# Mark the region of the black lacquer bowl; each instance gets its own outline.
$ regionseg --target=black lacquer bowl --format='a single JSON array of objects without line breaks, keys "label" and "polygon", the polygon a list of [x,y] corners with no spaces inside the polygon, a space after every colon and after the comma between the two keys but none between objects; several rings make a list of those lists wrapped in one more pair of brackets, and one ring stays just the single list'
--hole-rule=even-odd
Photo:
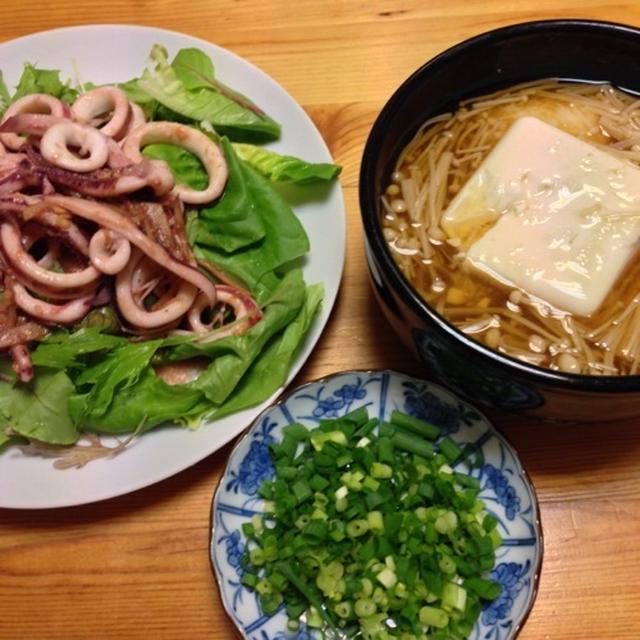
[{"label": "black lacquer bowl", "polygon": [[561,421],[607,421],[640,416],[640,376],[590,376],[560,373],[530,365],[496,352],[466,336],[442,318],[423,300],[397,267],[385,243],[380,224],[380,198],[400,152],[427,118],[453,110],[461,100],[495,91],[522,82],[547,78],[609,83],[632,93],[640,93],[640,30],[618,24],[577,20],[552,20],[520,24],[495,30],[470,39],[446,51],[424,65],[403,83],[386,104],[375,122],[365,147],[360,176],[360,203],[366,238],[366,254],[376,296],[392,326],[423,363],[431,374],[478,405]]}]

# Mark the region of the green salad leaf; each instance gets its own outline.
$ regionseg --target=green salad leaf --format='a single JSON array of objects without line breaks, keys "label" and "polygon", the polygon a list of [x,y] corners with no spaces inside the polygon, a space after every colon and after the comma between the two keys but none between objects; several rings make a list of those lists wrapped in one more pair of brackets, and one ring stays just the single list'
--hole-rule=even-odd
[{"label": "green salad leaf", "polygon": [[[75,422],[91,429],[112,433],[126,433],[141,427],[145,430],[169,420],[194,424],[205,415],[224,409],[225,401],[231,406],[224,414],[254,405],[267,397],[284,382],[292,359],[310,325],[322,298],[321,287],[310,287],[308,294],[300,270],[292,270],[285,275],[274,295],[265,308],[263,318],[242,336],[231,336],[208,343],[196,343],[193,336],[181,336],[117,346],[102,359],[85,370],[75,381],[78,391],[69,398],[70,413]],[[190,383],[172,386],[157,377],[154,368],[156,354],[159,360],[173,362],[203,355],[210,359],[210,365],[197,379]],[[260,381],[254,369],[257,365],[257,374],[269,372],[270,379]],[[236,399],[236,389],[240,386],[249,390]],[[254,370],[244,382],[247,371],[253,366]]]},{"label": "green salad leaf", "polygon": [[0,70],[0,113],[4,112],[5,109],[10,105],[11,101],[11,97],[7,86],[4,80],[2,72]]},{"label": "green salad leaf", "polygon": [[[245,176],[240,162],[227,139],[223,138],[221,142],[228,166],[229,176],[222,198],[212,205],[201,208],[196,215],[192,215],[188,221],[188,237],[192,244],[200,244],[219,250],[224,254],[229,254],[250,246],[264,239],[266,235],[266,230],[260,210],[262,204]],[[250,288],[251,283],[245,281]]]},{"label": "green salad leaf", "polygon": [[23,97],[36,93],[46,93],[62,100],[68,103],[72,103],[78,95],[78,91],[60,80],[60,72],[57,70],[39,69],[32,65],[27,63],[16,87],[16,90],[10,101],[14,102]]},{"label": "green salad leaf", "polygon": [[32,354],[32,362],[35,366],[39,366],[62,370],[73,368],[84,367],[79,360],[84,355],[102,351],[108,351],[119,345],[126,345],[128,342],[126,338],[118,336],[101,333],[99,328],[85,328],[70,334],[68,331],[62,330],[56,332],[45,338],[38,346]]},{"label": "green salad leaf", "polygon": [[155,65],[154,69],[147,69],[138,81],[138,87],[147,94],[172,111],[196,122],[206,121],[230,134],[234,132],[246,132],[259,133],[273,139],[278,138],[280,134],[280,125],[258,109],[246,98],[235,92],[230,91],[223,85],[215,80],[213,73],[213,65],[203,67],[203,53],[194,64],[193,49],[176,56],[177,64],[169,64],[167,50],[157,44],[152,50],[151,58]]},{"label": "green salad leaf", "polygon": [[[259,302],[265,301],[273,292],[279,281],[278,270],[306,254],[309,249],[309,242],[304,228],[289,206],[264,177],[249,165],[236,158],[231,145],[223,140],[224,149],[231,166],[235,168],[233,182],[229,187],[229,198],[224,197],[213,207],[204,209],[188,220],[187,233],[198,257],[211,262],[227,273],[244,283],[252,292]],[[233,238],[237,245],[238,227],[228,227],[217,220],[240,215],[239,227],[247,229],[250,224],[255,232],[261,223],[264,236],[232,251],[227,250],[235,246],[231,243],[221,247],[228,229],[236,232]]]},{"label": "green salad leaf", "polygon": [[74,390],[73,384],[65,372],[38,369],[31,385],[14,385],[0,380],[0,432],[6,433],[7,427],[25,437],[54,444],[65,445],[72,444],[77,440],[78,432],[69,414],[68,401]]},{"label": "green salad leaf", "polygon": [[168,421],[196,423],[200,417],[210,406],[203,394],[184,385],[169,385],[155,375],[154,370],[147,364],[137,372],[134,383],[121,385],[116,394],[109,394],[110,402],[98,411],[94,410],[93,401],[99,394],[100,380],[95,382],[90,393],[72,395],[69,402],[70,413],[74,420],[90,430],[113,434],[128,433],[138,429],[144,431]]},{"label": "green salad leaf", "polygon": [[257,146],[244,143],[233,143],[234,150],[238,157],[253,167],[266,177],[275,182],[288,182],[303,184],[319,181],[330,181],[335,179],[341,171],[341,166],[329,163],[309,163],[296,157],[287,155],[281,155],[273,151]]},{"label": "green salad leaf", "polygon": [[143,150],[143,155],[151,159],[162,160],[168,164],[177,182],[188,186],[193,189],[202,190],[207,187],[209,180],[206,172],[201,162],[196,156],[185,149],[176,145],[161,143],[157,143],[146,146]]},{"label": "green salad leaf", "polygon": [[[153,68],[118,86],[153,119],[171,119],[199,127],[219,143],[228,163],[229,177],[223,194],[217,201],[190,211],[187,222],[187,235],[197,257],[206,260],[250,291],[262,310],[262,318],[242,335],[231,335],[204,343],[201,335],[186,334],[143,340],[110,333],[111,322],[84,322],[72,329],[56,329],[32,351],[35,379],[28,385],[17,382],[7,359],[0,362],[0,449],[22,437],[52,444],[74,444],[82,429],[114,434],[145,431],[170,420],[194,427],[203,419],[215,419],[262,402],[285,383],[289,370],[320,308],[323,296],[323,285],[306,286],[300,267],[301,259],[311,248],[304,228],[273,182],[303,183],[335,179],[341,168],[331,164],[311,163],[246,144],[231,143],[254,133],[272,140],[280,135],[280,126],[247,98],[217,80],[214,65],[206,53],[194,48],[180,50],[169,64],[166,49],[156,45],[151,52]],[[78,92],[60,80],[60,73],[26,64],[13,96],[0,77],[0,111],[24,95],[41,91],[71,103]],[[172,144],[150,144],[143,149],[146,157],[167,161],[177,182],[204,190],[209,179],[198,157]],[[170,386],[156,372],[157,367],[195,358],[206,366],[194,381]],[[98,314],[109,307],[93,310]]]},{"label": "green salad leaf", "polygon": [[255,360],[234,391],[209,417],[213,419],[220,418],[267,399],[284,384],[295,357],[299,350],[322,303],[324,292],[324,286],[317,284],[308,287],[304,305],[294,320],[290,322],[284,331],[273,337],[265,347],[260,358]]}]

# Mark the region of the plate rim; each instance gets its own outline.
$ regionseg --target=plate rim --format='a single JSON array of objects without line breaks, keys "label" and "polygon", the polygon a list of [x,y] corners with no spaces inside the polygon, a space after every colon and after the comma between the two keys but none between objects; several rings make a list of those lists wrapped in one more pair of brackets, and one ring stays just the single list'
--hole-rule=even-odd
[{"label": "plate rim", "polygon": [[[180,39],[183,44],[175,43],[179,47],[199,46],[205,49],[213,49],[230,58],[234,64],[244,65],[266,82],[276,87],[287,101],[287,107],[298,112],[328,159],[335,162],[333,155],[322,134],[310,116],[302,106],[289,92],[284,85],[250,60],[221,45],[187,33],[155,26],[105,22],[65,26],[33,32],[0,42],[0,52],[4,47],[23,46],[32,39],[62,36],[73,38],[74,34],[87,33],[93,30],[110,31],[128,31],[132,33],[145,33],[149,37]],[[338,218],[335,222],[342,241],[332,245],[332,263],[339,267],[334,289],[328,292],[327,281],[319,280],[325,286],[322,304],[314,323],[321,323],[316,336],[312,335],[313,325],[300,346],[300,352],[308,348],[308,353],[290,369],[284,383],[264,401],[240,411],[263,411],[259,407],[269,406],[283,394],[309,359],[330,322],[341,287],[346,263],[347,235],[347,211],[343,184],[339,176],[329,188],[335,192],[338,206],[334,208]],[[109,490],[105,478],[105,489],[83,496],[66,499],[14,502],[0,498],[0,510],[30,510],[57,509],[97,503],[133,493],[159,483],[182,472],[222,449],[246,429],[246,424],[242,429],[224,433],[217,444],[203,449],[186,464],[167,470],[162,469],[121,489]],[[212,421],[207,424],[203,422],[198,428],[211,428],[217,421]],[[76,469],[56,470],[56,473],[72,473]],[[0,450],[0,465],[2,465],[2,454],[7,454],[8,449]],[[42,462],[52,464],[51,460],[43,457]],[[249,418],[251,425],[256,414]],[[191,431],[180,426],[187,434]],[[290,205],[299,218],[294,205]],[[223,419],[239,414],[235,412]],[[306,255],[311,256],[313,248]],[[146,63],[142,59],[141,68]],[[283,127],[286,131],[286,122]]]},{"label": "plate rim", "polygon": [[347,375],[357,375],[372,376],[386,374],[426,383],[453,399],[473,409],[490,428],[497,432],[509,448],[517,465],[517,470],[531,492],[534,515],[532,519],[537,534],[538,546],[537,563],[532,569],[532,586],[528,605],[522,617],[514,628],[508,640],[514,640],[519,636],[535,605],[539,592],[545,546],[539,499],[535,485],[520,458],[518,450],[504,432],[487,417],[484,412],[440,383],[397,370],[386,368],[374,368],[372,369],[350,369],[333,372],[303,383],[282,393],[272,404],[265,408],[237,438],[229,453],[223,470],[215,486],[210,503],[209,518],[209,540],[208,549],[209,565],[217,587],[217,596],[227,617],[231,623],[237,636],[246,640],[251,640],[237,624],[223,596],[222,578],[216,567],[214,542],[216,507],[223,483],[233,457],[245,441],[249,439],[254,429],[266,415],[284,404],[291,398],[311,386],[326,384],[330,380]]}]

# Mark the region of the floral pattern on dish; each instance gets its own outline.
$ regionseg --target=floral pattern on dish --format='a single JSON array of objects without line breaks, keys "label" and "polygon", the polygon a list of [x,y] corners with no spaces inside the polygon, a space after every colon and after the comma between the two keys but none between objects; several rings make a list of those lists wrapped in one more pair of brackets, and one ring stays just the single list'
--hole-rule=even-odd
[{"label": "floral pattern on dish", "polygon": [[211,558],[224,606],[243,637],[249,640],[319,640],[319,634],[302,626],[294,634],[286,631],[287,616],[282,609],[270,617],[262,615],[256,596],[243,587],[240,581],[242,568],[238,565],[238,552],[244,542],[241,526],[262,510],[262,502],[256,494],[259,477],[272,477],[273,467],[267,463],[268,444],[282,438],[282,429],[293,422],[300,422],[311,429],[322,419],[339,417],[364,406],[368,408],[370,416],[386,419],[397,409],[433,422],[459,444],[474,449],[482,463],[479,467],[470,468],[463,459],[454,465],[457,471],[472,475],[480,481],[487,509],[498,519],[500,532],[504,541],[497,553],[497,563],[491,575],[503,585],[503,594],[493,603],[484,609],[469,640],[512,640],[517,634],[534,602],[542,554],[542,539],[535,493],[510,444],[478,411],[438,385],[390,371],[374,372],[357,371],[338,374],[306,385],[294,391],[262,414],[235,447],[214,498]]},{"label": "floral pattern on dish", "polygon": [[[350,382],[346,382],[336,389],[328,389],[323,385],[319,386],[313,394],[310,389],[296,396],[296,400],[302,401],[307,400],[312,402],[310,415],[299,415],[298,420],[309,420],[316,422],[322,419],[330,419],[339,417],[349,412],[354,404],[367,398],[367,385],[377,382],[376,378],[370,377],[363,378],[358,376]],[[371,403],[366,402],[358,406],[367,406]]]},{"label": "floral pattern on dish", "polygon": [[480,419],[480,415],[466,403],[459,402],[455,405],[442,400],[436,394],[429,390],[429,383],[407,382],[403,384],[405,401],[402,409],[405,413],[432,423],[442,430],[443,435],[449,435],[458,431],[461,425],[471,426],[473,422]]}]

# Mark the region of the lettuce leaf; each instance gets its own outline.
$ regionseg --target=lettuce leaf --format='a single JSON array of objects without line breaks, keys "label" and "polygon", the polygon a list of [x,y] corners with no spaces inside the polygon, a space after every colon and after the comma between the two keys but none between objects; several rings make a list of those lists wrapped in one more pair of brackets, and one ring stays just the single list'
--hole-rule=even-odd
[{"label": "lettuce leaf", "polygon": [[[202,391],[213,404],[221,404],[229,397],[242,377],[258,356],[270,338],[283,329],[294,320],[305,301],[306,293],[301,271],[297,269],[288,272],[266,307],[263,318],[243,336],[232,336],[213,344],[208,348],[205,343],[198,349],[206,353],[210,349],[219,350],[221,346],[231,348],[229,353],[214,359],[213,363],[190,385]],[[197,346],[189,344],[188,348]]]},{"label": "lettuce leaf", "polygon": [[308,287],[304,306],[294,320],[278,335],[271,339],[261,355],[252,365],[233,392],[222,405],[206,417],[211,419],[220,418],[267,399],[285,383],[289,371],[312,322],[320,308],[324,293],[324,285],[316,284]]},{"label": "lettuce leaf", "polygon": [[196,63],[193,50],[177,53],[175,67],[169,63],[166,49],[156,44],[151,51],[151,58],[155,65],[154,69],[146,69],[137,83],[140,90],[174,112],[196,122],[207,121],[215,127],[222,128],[229,134],[247,132],[260,133],[272,139],[278,138],[280,134],[280,127],[275,121],[259,110],[247,99],[235,92],[229,90],[213,77],[213,65],[203,67],[202,57],[206,55],[200,52]]},{"label": "lettuce leaf", "polygon": [[[300,270],[293,270],[284,277],[259,322],[242,336],[232,336],[207,344],[192,343],[193,338],[179,340],[172,338],[130,344],[118,347],[76,379],[77,387],[83,391],[71,395],[69,402],[71,417],[85,428],[112,433],[130,432],[144,424],[143,431],[170,420],[193,424],[215,407],[233,398],[237,388],[251,367],[264,360],[260,370],[280,376],[281,382],[275,385],[276,379],[262,380],[262,389],[258,379],[251,383],[252,393],[245,392],[233,405],[236,410],[258,403],[284,382],[291,358],[304,336],[319,302],[320,289],[311,288],[309,300]],[[182,385],[170,386],[156,376],[152,366],[152,358],[161,348],[163,360],[175,361],[203,355],[211,358],[211,364],[195,381]],[[284,345],[279,349],[273,347],[278,344]]]},{"label": "lettuce leaf", "polygon": [[70,413],[75,421],[82,424],[83,428],[113,434],[127,433],[138,429],[146,431],[167,421],[186,422],[195,422],[211,406],[202,393],[183,385],[172,386],[167,384],[155,375],[148,363],[137,374],[134,383],[120,387],[116,396],[110,393],[110,402],[106,407],[102,406],[99,411],[95,411],[92,402],[99,393],[101,380],[97,380],[90,393],[72,395],[69,402]]},{"label": "lettuce leaf", "polygon": [[70,368],[85,367],[79,360],[83,356],[101,351],[108,351],[119,345],[125,345],[129,342],[123,337],[101,333],[99,328],[92,327],[79,330],[71,334],[67,331],[61,330],[52,334],[39,343],[32,355],[32,361],[35,366],[39,366],[62,370]]},{"label": "lettuce leaf", "polygon": [[39,69],[32,65],[27,63],[16,87],[16,90],[10,102],[14,102],[27,95],[38,93],[46,93],[62,100],[70,104],[74,101],[79,92],[60,80],[60,72],[57,70]]},{"label": "lettuce leaf", "polygon": [[185,184],[193,189],[202,190],[206,188],[209,182],[207,174],[199,158],[185,149],[176,145],[161,143],[157,143],[146,146],[143,151],[143,155],[151,159],[162,160],[168,164],[176,181],[181,184]]},{"label": "lettuce leaf", "polygon": [[327,163],[309,163],[294,156],[282,155],[264,148],[244,143],[234,143],[233,148],[238,157],[253,167],[270,180],[276,182],[288,182],[303,184],[319,181],[331,181],[339,175],[342,168],[338,165]]},{"label": "lettuce leaf", "polygon": [[53,444],[65,445],[72,444],[77,440],[78,433],[68,411],[68,401],[74,390],[72,382],[63,371],[52,371],[45,369],[37,369],[32,385],[14,385],[0,380],[0,431],[4,433],[7,427],[25,437]]},{"label": "lettuce leaf", "polygon": [[2,72],[0,70],[0,114],[4,112],[11,102],[11,97],[7,86],[4,80]]},{"label": "lettuce leaf", "polygon": [[[204,209],[188,220],[187,234],[197,256],[218,266],[221,270],[244,283],[260,303],[267,300],[279,283],[278,271],[309,252],[309,242],[304,228],[289,206],[265,178],[249,165],[237,159],[228,141],[223,141],[225,153],[234,167],[234,184],[227,185],[229,192],[213,207]],[[261,223],[265,235],[259,240],[238,248],[239,229],[247,230],[251,224],[254,232],[257,228],[257,220]],[[236,217],[237,227],[229,227],[227,222],[221,222]],[[228,251],[234,247],[235,241],[236,250]]]},{"label": "lettuce leaf", "polygon": [[106,413],[116,396],[136,385],[140,377],[149,366],[152,358],[161,347],[188,342],[194,339],[191,335],[185,336],[171,336],[166,338],[136,342],[130,342],[126,341],[110,351],[95,363],[87,367],[74,379],[77,389],[90,388],[84,395],[84,407],[78,414],[79,405],[75,404],[74,420],[79,423],[83,423],[83,418],[98,417]]},{"label": "lettuce leaf", "polygon": [[252,187],[251,180],[244,174],[242,165],[236,156],[231,145],[227,139],[223,137],[221,144],[228,164],[229,176],[222,198],[211,206],[202,207],[196,215],[189,218],[187,232],[191,244],[203,244],[229,254],[254,244],[264,239],[267,234],[261,213],[262,204],[256,190]]}]

